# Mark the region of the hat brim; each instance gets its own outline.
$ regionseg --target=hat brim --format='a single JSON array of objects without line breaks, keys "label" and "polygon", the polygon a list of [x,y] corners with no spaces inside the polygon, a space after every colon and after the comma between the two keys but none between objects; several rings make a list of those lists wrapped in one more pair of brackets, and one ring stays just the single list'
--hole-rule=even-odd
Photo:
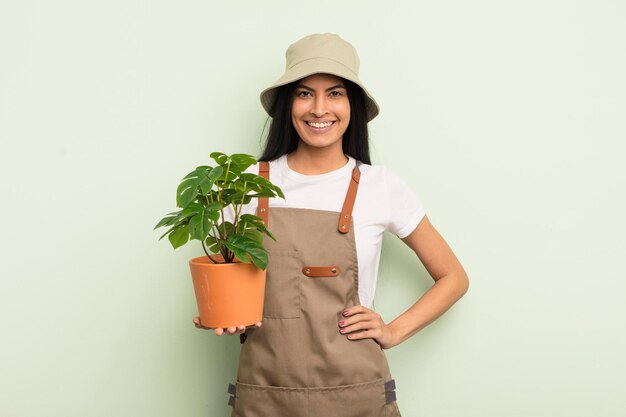
[{"label": "hat brim", "polygon": [[351,81],[358,85],[362,90],[365,96],[365,104],[368,123],[379,114],[379,109],[378,105],[374,99],[364,86],[356,74],[339,62],[326,58],[314,58],[302,61],[288,69],[281,77],[270,86],[261,92],[260,97],[262,105],[268,114],[273,117],[272,110],[276,98],[277,88],[313,74],[324,73],[331,74]]}]

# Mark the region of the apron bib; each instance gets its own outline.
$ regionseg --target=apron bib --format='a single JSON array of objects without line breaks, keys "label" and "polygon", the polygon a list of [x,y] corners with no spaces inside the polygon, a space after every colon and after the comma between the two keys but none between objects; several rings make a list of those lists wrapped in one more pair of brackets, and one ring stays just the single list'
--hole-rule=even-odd
[{"label": "apron bib", "polygon": [[[332,211],[297,208],[275,207],[270,211],[267,198],[259,198],[258,214],[276,237],[276,242],[264,235],[264,244],[269,253],[266,282],[262,328],[248,328],[241,336],[241,349],[236,383],[228,386],[233,417],[400,417],[395,394],[395,383],[391,376],[384,351],[374,339],[349,340],[339,332],[338,322],[343,318],[342,312],[345,308],[360,304],[358,293],[358,267],[352,213],[360,176],[358,165],[354,170],[341,213]],[[261,161],[259,174],[269,179],[269,164]]]}]

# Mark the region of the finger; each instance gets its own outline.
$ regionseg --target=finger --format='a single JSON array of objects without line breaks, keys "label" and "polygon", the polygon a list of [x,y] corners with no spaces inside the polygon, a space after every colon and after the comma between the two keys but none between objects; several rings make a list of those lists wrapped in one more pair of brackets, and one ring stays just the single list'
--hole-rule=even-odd
[{"label": "finger", "polygon": [[370,311],[372,311],[360,305],[356,305],[349,308],[345,308],[343,314],[345,317],[349,317],[362,312]]},{"label": "finger", "polygon": [[338,325],[340,328],[349,326],[350,325],[360,322],[375,322],[375,316],[370,314],[364,313],[360,313],[356,314],[351,317],[345,319],[338,322]]},{"label": "finger", "polygon": [[348,334],[346,337],[350,340],[358,340],[373,337],[368,333],[371,333],[367,330],[357,332]]},{"label": "finger", "polygon": [[262,326],[262,322],[258,321],[260,322],[258,322],[254,325],[257,327],[261,327]]},{"label": "finger", "polygon": [[359,321],[359,322],[349,325],[342,327],[339,329],[340,333],[345,334],[347,334],[355,332],[361,330],[370,330],[374,328],[374,327],[371,322]]},{"label": "finger", "polygon": [[215,334],[215,335],[220,336],[224,333],[224,329],[222,328],[217,328],[214,330]]},{"label": "finger", "polygon": [[237,330],[237,328],[235,327],[228,327],[227,330],[228,334],[231,335],[235,334]]},{"label": "finger", "polygon": [[202,325],[200,318],[200,317],[197,316],[192,319],[192,320],[196,328],[201,329],[207,329],[206,327]]},{"label": "finger", "polygon": [[242,325],[238,326],[237,329],[238,333],[242,333],[245,332],[246,328],[246,326]]}]

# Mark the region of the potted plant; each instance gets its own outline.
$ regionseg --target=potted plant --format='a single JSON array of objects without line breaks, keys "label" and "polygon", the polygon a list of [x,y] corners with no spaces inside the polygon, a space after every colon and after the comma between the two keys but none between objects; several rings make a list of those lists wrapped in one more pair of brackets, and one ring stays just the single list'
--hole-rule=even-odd
[{"label": "potted plant", "polygon": [[[218,164],[214,167],[205,165],[199,166],[181,180],[176,193],[176,203],[179,211],[169,213],[153,228],[170,227],[158,240],[167,236],[171,244],[175,249],[195,239],[200,241],[206,256],[194,258],[189,261],[198,308],[202,325],[209,328],[230,327],[241,325],[251,325],[260,321],[262,316],[265,285],[265,272],[268,262],[268,255],[263,245],[264,234],[276,241],[260,217],[250,214],[242,214],[242,207],[250,202],[252,198],[284,196],[281,190],[267,179],[245,170],[258,162],[252,155],[242,154],[226,155],[220,152],[213,152],[209,156]],[[234,211],[233,222],[225,220],[224,211],[229,205]]]}]

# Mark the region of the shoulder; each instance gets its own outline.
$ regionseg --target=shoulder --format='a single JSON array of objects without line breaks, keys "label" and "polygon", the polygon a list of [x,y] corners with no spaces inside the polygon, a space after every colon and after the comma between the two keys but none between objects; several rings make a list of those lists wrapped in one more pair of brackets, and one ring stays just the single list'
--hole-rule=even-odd
[{"label": "shoulder", "polygon": [[414,208],[422,205],[412,185],[416,179],[405,179],[392,168],[381,165],[373,165],[361,164],[359,167],[362,173],[360,183],[365,188],[372,191],[377,197],[385,200],[394,212],[399,212],[398,207],[407,207]]},{"label": "shoulder", "polygon": [[359,163],[358,167],[361,172],[361,181],[368,186],[372,185],[377,186],[383,186],[388,187],[390,184],[393,185],[399,182],[403,182],[402,178],[391,169],[384,165],[374,165]]},{"label": "shoulder", "polygon": [[375,200],[377,204],[384,204],[386,212],[392,207],[396,207],[402,204],[414,193],[410,185],[402,177],[395,173],[393,169],[383,165],[371,165],[362,163],[358,165],[361,175],[359,181],[359,186],[370,201]]}]

